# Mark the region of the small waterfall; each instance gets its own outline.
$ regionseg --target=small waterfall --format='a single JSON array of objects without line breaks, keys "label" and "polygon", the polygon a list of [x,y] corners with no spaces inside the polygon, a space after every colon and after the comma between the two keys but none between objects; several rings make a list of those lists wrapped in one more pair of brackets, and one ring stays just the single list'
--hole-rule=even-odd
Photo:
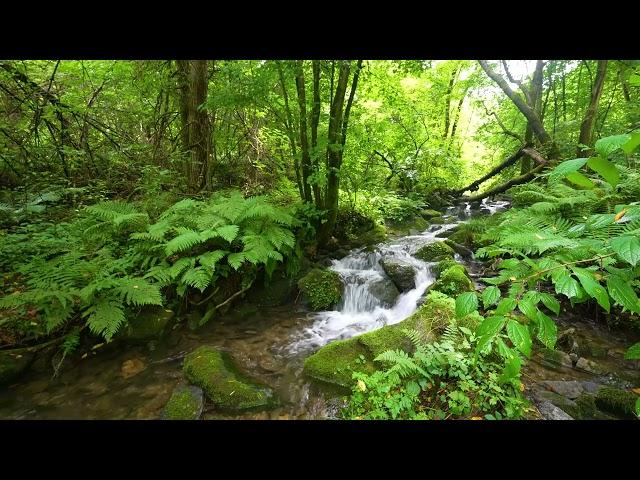
[{"label": "small waterfall", "polygon": [[[301,332],[289,347],[289,352],[294,353],[311,350],[337,339],[347,338],[388,325],[397,323],[409,317],[417,308],[418,303],[426,290],[435,280],[430,268],[434,263],[421,261],[412,255],[425,244],[441,240],[437,235],[458,225],[460,221],[446,224],[430,226],[427,230],[419,234],[402,237],[389,244],[378,244],[374,252],[365,252],[361,249],[352,251],[349,255],[340,260],[334,260],[330,268],[339,274],[344,284],[343,299],[337,310],[318,312],[310,314],[314,321],[312,325]],[[399,295],[393,306],[385,306],[380,299],[371,292],[371,287],[379,282],[390,281],[379,263],[384,258],[396,260],[412,266],[416,271],[414,288]],[[471,209],[469,203],[448,208],[446,213],[459,219],[469,218]],[[494,202],[490,203],[483,201],[481,206],[493,213],[506,207],[509,202]]]}]

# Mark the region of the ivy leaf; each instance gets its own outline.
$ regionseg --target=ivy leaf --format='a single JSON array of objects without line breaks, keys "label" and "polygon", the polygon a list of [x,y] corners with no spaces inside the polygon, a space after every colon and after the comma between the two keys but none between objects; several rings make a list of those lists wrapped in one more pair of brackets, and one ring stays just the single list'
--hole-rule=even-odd
[{"label": "ivy leaf", "polygon": [[634,267],[640,260],[640,241],[636,236],[624,235],[611,239],[611,247],[618,256],[629,263]]},{"label": "ivy leaf", "polygon": [[531,357],[531,349],[532,343],[529,330],[526,326],[521,324],[515,320],[511,319],[507,324],[507,333],[510,339],[513,343],[515,347],[528,357]]},{"label": "ivy leaf", "polygon": [[639,342],[630,347],[627,352],[625,356],[625,359],[630,360],[636,360],[640,359],[640,342]]},{"label": "ivy leaf", "polygon": [[515,308],[517,303],[514,298],[504,298],[499,302],[495,312],[497,316],[513,311]]},{"label": "ivy leaf", "polygon": [[551,311],[557,315],[559,315],[560,311],[560,304],[558,300],[552,295],[547,293],[540,293],[540,297],[544,305]]},{"label": "ivy leaf", "polygon": [[620,176],[618,171],[615,165],[611,162],[601,157],[591,157],[587,163],[588,167],[595,171],[607,181],[613,188],[618,184],[620,180]]},{"label": "ivy leaf", "polygon": [[539,311],[538,314],[538,332],[537,337],[548,349],[553,349],[556,343],[557,339],[557,326],[553,320],[549,317],[543,313]]},{"label": "ivy leaf", "polygon": [[573,267],[573,270],[585,290],[591,297],[595,298],[599,305],[608,312],[610,311],[610,305],[608,293],[604,287],[603,287],[594,279],[593,275],[590,271],[577,267]]},{"label": "ivy leaf", "polygon": [[532,320],[536,320],[537,318],[538,310],[531,300],[526,298],[522,298],[518,303],[518,307],[521,312],[528,318]]},{"label": "ivy leaf", "polygon": [[500,298],[501,294],[500,289],[495,286],[490,286],[485,289],[482,294],[482,298],[483,304],[485,309],[494,304]]},{"label": "ivy leaf", "polygon": [[635,292],[628,282],[618,275],[609,275],[607,279],[607,288],[611,297],[616,302],[628,310],[636,313],[640,313],[640,302]]},{"label": "ivy leaf", "polygon": [[595,187],[594,183],[588,178],[582,174],[578,172],[573,172],[566,175],[567,180],[578,186],[584,187],[590,189]]},{"label": "ivy leaf", "polygon": [[571,172],[575,172],[585,165],[587,162],[587,158],[579,158],[571,160],[565,161],[561,163],[553,170],[549,176],[549,182],[551,183],[557,181],[566,176]]},{"label": "ivy leaf", "polygon": [[466,292],[457,296],[455,302],[455,306],[456,316],[460,318],[478,309],[478,299],[475,292]]},{"label": "ivy leaf", "polygon": [[631,136],[627,134],[605,137],[598,140],[595,145],[595,149],[599,156],[605,158],[609,156],[612,153],[621,148],[630,140]]}]

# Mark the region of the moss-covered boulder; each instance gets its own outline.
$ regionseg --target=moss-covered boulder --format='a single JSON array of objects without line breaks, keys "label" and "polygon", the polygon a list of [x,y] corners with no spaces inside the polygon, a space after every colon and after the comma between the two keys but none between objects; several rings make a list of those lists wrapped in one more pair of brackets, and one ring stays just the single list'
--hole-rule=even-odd
[{"label": "moss-covered boulder", "polygon": [[444,242],[439,241],[437,242],[429,243],[421,247],[414,255],[417,258],[424,261],[438,261],[443,259],[447,257],[453,257],[455,251]]},{"label": "moss-covered boulder", "polygon": [[422,217],[428,220],[434,217],[438,217],[442,216],[442,213],[436,210],[430,209],[422,209],[420,213]]},{"label": "moss-covered boulder", "polygon": [[162,419],[171,420],[195,420],[199,419],[202,413],[204,405],[204,394],[201,388],[194,386],[179,385],[173,391],[171,396],[162,413]]},{"label": "moss-covered boulder", "polygon": [[611,387],[602,387],[596,392],[595,401],[596,406],[602,410],[616,414],[626,418],[635,418],[635,403],[639,397],[634,393]]},{"label": "moss-covered boulder", "polygon": [[452,257],[446,257],[445,259],[441,260],[435,265],[431,267],[432,273],[438,278],[444,271],[453,266],[459,265],[459,263],[455,261]]},{"label": "moss-covered boulder", "polygon": [[128,342],[136,343],[159,339],[168,333],[174,314],[172,310],[161,308],[152,308],[142,312],[141,314],[134,318],[130,319],[126,327],[122,329],[118,337]]},{"label": "moss-covered boulder", "polygon": [[411,229],[420,232],[425,230],[429,227],[429,223],[423,217],[419,216],[411,216],[406,219],[401,221],[397,221],[387,220],[386,223],[387,227],[392,233],[401,235],[405,235],[410,234]]},{"label": "moss-covered boulder", "polygon": [[462,257],[468,259],[473,258],[473,251],[465,246],[455,242],[450,239],[446,239],[444,242],[454,250],[458,254]]},{"label": "moss-covered boulder", "polygon": [[343,292],[343,284],[339,276],[336,272],[326,269],[321,269],[317,268],[312,270],[299,280],[298,287],[313,310],[327,310],[336,305],[341,301]]},{"label": "moss-covered boulder", "polygon": [[432,292],[427,297],[426,301],[409,317],[401,322],[345,340],[335,341],[323,347],[305,360],[304,373],[311,378],[342,387],[349,387],[353,384],[352,376],[354,372],[371,373],[379,366],[373,361],[378,355],[389,349],[402,349],[408,352],[412,351],[413,345],[403,330],[415,330],[421,333],[426,341],[436,340],[438,334],[444,331],[447,325],[454,323],[474,329],[481,319],[478,314],[468,316],[461,320],[456,320],[454,299],[437,292]]},{"label": "moss-covered boulder", "polygon": [[34,354],[29,352],[13,350],[15,351],[0,351],[0,385],[9,383],[15,380],[29,368],[34,358]]},{"label": "moss-covered boulder", "polygon": [[193,384],[203,389],[208,398],[219,408],[223,410],[241,410],[272,406],[276,402],[271,389],[243,375],[234,364],[230,355],[210,346],[202,346],[185,357],[183,371],[187,379]]},{"label": "moss-covered boulder", "polygon": [[403,261],[391,258],[384,258],[379,262],[385,272],[391,279],[400,291],[405,292],[415,288],[415,282],[416,270],[412,265]]},{"label": "moss-covered boulder", "polygon": [[279,272],[274,274],[270,282],[261,282],[252,288],[249,299],[254,305],[270,307],[283,305],[293,299],[296,286],[295,279],[286,277],[284,273]]},{"label": "moss-covered boulder", "polygon": [[467,276],[465,268],[461,265],[455,265],[448,268],[441,273],[438,279],[430,288],[430,290],[435,290],[447,295],[454,296],[454,297],[461,293],[474,290],[473,284],[470,278]]},{"label": "moss-covered boulder", "polygon": [[441,216],[437,216],[430,218],[429,221],[432,224],[442,224],[446,223],[446,220]]},{"label": "moss-covered boulder", "polygon": [[379,300],[383,307],[387,308],[392,306],[400,294],[400,293],[393,281],[387,278],[383,278],[373,281],[369,284],[369,293]]},{"label": "moss-covered boulder", "polygon": [[349,246],[353,248],[357,248],[365,246],[374,246],[387,240],[387,230],[385,226],[380,224],[375,224],[370,230],[359,233],[349,238],[348,241]]}]

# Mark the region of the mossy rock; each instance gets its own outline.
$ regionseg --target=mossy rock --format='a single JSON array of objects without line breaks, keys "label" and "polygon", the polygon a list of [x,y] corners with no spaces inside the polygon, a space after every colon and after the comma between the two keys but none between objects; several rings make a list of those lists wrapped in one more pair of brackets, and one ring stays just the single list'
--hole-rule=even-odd
[{"label": "mossy rock", "polygon": [[293,299],[296,288],[296,283],[294,278],[287,278],[284,274],[278,273],[273,276],[272,280],[266,283],[261,281],[258,285],[252,288],[249,297],[251,303],[260,307],[264,306],[268,307],[284,305]]},{"label": "mossy rock", "polygon": [[420,332],[425,341],[433,341],[450,324],[466,325],[474,329],[482,317],[470,315],[461,320],[456,320],[454,299],[437,292],[432,292],[427,296],[427,300],[408,318],[396,324],[387,326],[349,339],[331,342],[306,359],[304,366],[304,373],[313,379],[338,386],[349,388],[353,383],[352,376],[353,372],[373,373],[379,366],[373,360],[386,350],[399,349],[412,353],[413,345],[403,330],[414,330]]},{"label": "mossy rock", "polygon": [[373,246],[386,241],[387,239],[387,230],[384,225],[375,224],[373,228],[365,232],[358,234],[354,239],[350,239],[350,243],[351,247],[356,248],[366,246]]},{"label": "mossy rock", "polygon": [[424,231],[429,227],[429,223],[425,219],[420,216],[414,216],[406,219],[402,221],[394,221],[390,220],[386,221],[387,226],[393,233],[400,234],[409,234],[410,230]]},{"label": "mossy rock", "polygon": [[202,413],[204,404],[204,395],[201,387],[180,385],[174,389],[170,398],[163,411],[162,419],[171,420],[195,420],[199,419]]},{"label": "mossy rock", "polygon": [[448,237],[449,240],[458,244],[466,246],[470,248],[474,246],[476,241],[474,232],[464,228],[459,228],[450,235]]},{"label": "mossy rock", "polygon": [[175,315],[172,310],[161,308],[153,308],[143,312],[135,318],[130,319],[126,327],[122,329],[119,337],[125,341],[135,343],[158,339],[164,336],[168,332],[171,321]]},{"label": "mossy rock", "polygon": [[400,291],[405,292],[415,288],[415,282],[416,270],[411,264],[391,258],[384,258],[379,262],[385,272],[391,279],[396,286]]},{"label": "mossy rock", "polygon": [[436,210],[430,209],[422,209],[420,213],[422,217],[428,220],[429,219],[435,217],[441,217],[442,213]]},{"label": "mossy rock", "polygon": [[445,243],[441,241],[429,243],[421,247],[414,255],[417,258],[424,261],[437,261],[436,259],[442,260],[443,259],[438,257],[453,257],[455,251]]},{"label": "mossy rock", "polygon": [[638,398],[638,395],[627,391],[611,387],[603,387],[598,390],[595,399],[595,403],[599,409],[624,417],[633,419],[636,418],[635,413],[635,404]]},{"label": "mossy rock", "polygon": [[452,257],[446,257],[431,268],[431,270],[437,279],[447,269],[454,266],[459,265],[459,263],[455,261]]},{"label": "mossy rock", "polygon": [[446,222],[446,220],[441,216],[437,216],[430,218],[429,221],[432,224],[445,224]]},{"label": "mossy rock", "polygon": [[581,394],[575,401],[575,406],[566,408],[566,410],[575,420],[613,420],[615,418],[599,410],[596,403],[596,396],[589,394]]},{"label": "mossy rock", "polygon": [[473,283],[467,275],[465,268],[461,265],[455,265],[448,268],[441,273],[437,281],[429,289],[438,291],[447,295],[454,296],[464,292],[473,291],[474,289]]},{"label": "mossy rock", "polygon": [[35,356],[34,353],[22,351],[0,351],[0,386],[12,382],[18,378],[29,368]]},{"label": "mossy rock", "polygon": [[185,357],[183,371],[187,379],[193,384],[203,389],[208,398],[219,408],[223,410],[242,410],[273,406],[276,402],[271,389],[241,374],[234,364],[230,355],[210,346],[202,346]]},{"label": "mossy rock", "polygon": [[336,272],[326,269],[317,268],[312,270],[299,280],[298,287],[313,310],[327,310],[336,305],[341,301],[343,292],[343,284],[339,276]]},{"label": "mossy rock", "polygon": [[379,300],[384,307],[387,308],[392,307],[400,294],[400,292],[392,280],[385,278],[381,278],[381,279],[374,281],[369,284],[369,293]]}]

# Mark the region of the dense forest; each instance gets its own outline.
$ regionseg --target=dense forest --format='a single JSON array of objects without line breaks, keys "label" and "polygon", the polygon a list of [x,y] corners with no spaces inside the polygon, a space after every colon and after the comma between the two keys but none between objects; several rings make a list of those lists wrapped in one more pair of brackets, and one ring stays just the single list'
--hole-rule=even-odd
[{"label": "dense forest", "polygon": [[640,61],[630,60],[153,60],[0,60],[0,418],[213,419],[638,419],[640,409]]}]

